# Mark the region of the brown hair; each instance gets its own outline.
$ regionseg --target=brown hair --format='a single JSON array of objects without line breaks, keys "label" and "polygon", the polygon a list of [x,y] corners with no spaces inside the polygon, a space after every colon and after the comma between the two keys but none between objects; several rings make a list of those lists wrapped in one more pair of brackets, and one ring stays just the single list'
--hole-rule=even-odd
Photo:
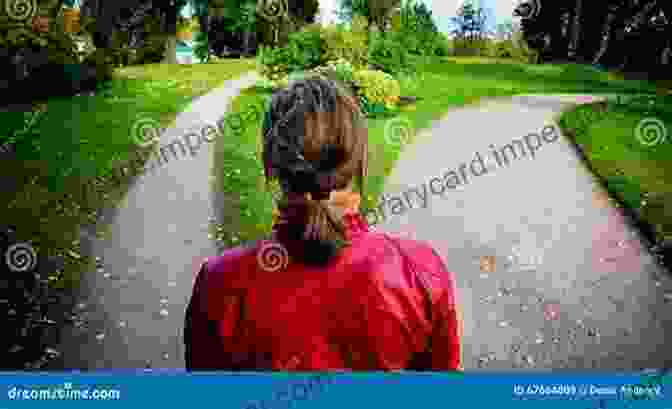
[{"label": "brown hair", "polygon": [[[287,89],[275,91],[263,125],[263,158],[266,180],[278,179],[286,197],[278,207],[289,223],[282,234],[277,235],[292,255],[309,264],[325,264],[335,254],[345,240],[342,220],[328,206],[329,193],[333,190],[341,190],[350,186],[354,178],[359,178],[360,194],[364,195],[364,180],[366,176],[368,148],[367,133],[357,101],[336,80],[318,76],[291,82]],[[289,242],[300,243],[300,246],[292,246]]]}]

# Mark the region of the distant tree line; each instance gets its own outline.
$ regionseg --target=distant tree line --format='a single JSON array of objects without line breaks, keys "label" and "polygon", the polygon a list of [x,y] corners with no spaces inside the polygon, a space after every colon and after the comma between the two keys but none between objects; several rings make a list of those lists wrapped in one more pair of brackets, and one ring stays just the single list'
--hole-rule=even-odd
[{"label": "distant tree line", "polygon": [[537,9],[535,3],[531,1],[517,7],[515,14],[523,17],[521,24],[524,37],[529,46],[539,54],[538,62],[553,60],[567,60],[592,64],[625,71],[648,73],[653,77],[670,77],[670,59],[672,51],[672,0],[535,0],[540,7],[530,15],[530,10]]}]

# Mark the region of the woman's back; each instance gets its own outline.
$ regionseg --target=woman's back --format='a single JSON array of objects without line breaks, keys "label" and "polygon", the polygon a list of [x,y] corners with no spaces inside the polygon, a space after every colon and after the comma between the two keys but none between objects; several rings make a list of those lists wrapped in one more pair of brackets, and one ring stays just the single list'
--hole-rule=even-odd
[{"label": "woman's back", "polygon": [[[279,251],[281,244],[263,240],[249,247],[236,248],[210,260],[200,272],[188,316],[187,360],[189,369],[274,370],[326,370],[331,369],[376,370],[422,369],[447,370],[459,368],[460,354],[452,275],[444,268],[440,258],[429,245],[417,241],[394,238],[381,233],[368,232],[364,229],[351,234],[351,245],[345,248],[326,267],[311,267],[298,263],[290,263],[283,269],[268,268],[264,251]],[[354,230],[351,225],[363,222],[358,215],[347,225],[350,231]]]},{"label": "woman's back", "polygon": [[[368,136],[357,101],[331,80],[316,77],[293,82],[288,88],[274,93],[262,127],[262,157],[266,181],[277,181],[282,193],[277,205],[272,242],[261,242],[249,248],[235,248],[205,264],[197,279],[187,312],[185,337],[187,369],[254,370],[321,370],[334,369],[379,370],[420,369],[451,370],[459,367],[459,345],[453,281],[440,259],[430,247],[415,241],[393,239],[383,234],[369,232],[366,223],[359,213],[359,202],[364,195],[368,158]],[[359,182],[360,194],[352,191],[355,181]]]}]

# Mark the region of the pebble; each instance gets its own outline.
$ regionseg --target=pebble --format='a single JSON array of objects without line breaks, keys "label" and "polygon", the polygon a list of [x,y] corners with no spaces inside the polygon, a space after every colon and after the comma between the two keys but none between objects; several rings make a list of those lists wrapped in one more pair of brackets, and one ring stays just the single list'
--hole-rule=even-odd
[{"label": "pebble", "polygon": [[507,321],[503,321],[499,323],[499,326],[502,327],[507,327],[509,326],[509,322]]},{"label": "pebble", "polygon": [[535,342],[537,344],[542,344],[544,342],[543,338],[537,338]]},{"label": "pebble", "polygon": [[503,288],[505,289],[500,289],[498,292],[498,296],[507,296],[511,294],[510,290]]},{"label": "pebble", "polygon": [[665,301],[670,302],[672,302],[672,293],[665,293],[663,297],[664,297]]},{"label": "pebble", "polygon": [[121,321],[118,323],[119,327],[123,328],[126,327],[126,323],[125,321]]},{"label": "pebble", "polygon": [[52,358],[56,358],[56,357],[60,356],[60,352],[52,348],[46,348],[44,352],[45,352],[45,354]]},{"label": "pebble", "polygon": [[13,345],[9,350],[8,352],[11,353],[16,353],[21,351],[25,348],[19,345]]},{"label": "pebble", "polygon": [[104,268],[101,267],[97,269],[97,273],[101,274],[105,272]]},{"label": "pebble", "polygon": [[85,309],[86,308],[86,304],[84,303],[79,303],[78,305],[77,303],[77,308],[81,310]]},{"label": "pebble", "polygon": [[167,360],[169,359],[169,355],[168,353],[164,353],[163,355],[163,359]]},{"label": "pebble", "polygon": [[162,306],[163,305],[167,305],[168,303],[168,299],[166,298],[161,298],[160,302]]},{"label": "pebble", "polygon": [[16,310],[12,309],[10,309],[9,311],[8,309],[7,315],[12,316],[16,315],[17,314]]},{"label": "pebble", "polygon": [[96,339],[99,341],[101,341],[105,338],[105,334],[104,333],[100,333],[96,335]]},{"label": "pebble", "polygon": [[102,276],[107,279],[108,277],[109,279],[111,275],[110,273],[106,273]]},{"label": "pebble", "polygon": [[160,315],[164,317],[168,316],[168,310],[164,309],[163,309],[161,310],[160,311]]},{"label": "pebble", "polygon": [[521,308],[521,312],[523,312],[527,311],[529,307],[525,305],[521,305],[520,310]]},{"label": "pebble", "polygon": [[531,356],[527,355],[528,356],[524,356],[526,357],[524,358],[526,362],[530,365],[534,365],[534,360]]}]

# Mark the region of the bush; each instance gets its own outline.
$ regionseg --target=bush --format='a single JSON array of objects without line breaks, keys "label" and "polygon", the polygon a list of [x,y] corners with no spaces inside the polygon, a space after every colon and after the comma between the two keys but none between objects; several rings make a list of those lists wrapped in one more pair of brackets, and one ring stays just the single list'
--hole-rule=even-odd
[{"label": "bush", "polygon": [[113,59],[110,55],[108,55],[105,49],[97,49],[84,60],[84,64],[94,68],[95,72],[96,82],[103,82],[112,79],[114,70]]},{"label": "bush", "polygon": [[390,75],[382,71],[370,70],[361,70],[354,73],[354,79],[359,91],[359,96],[363,98],[363,105],[374,106],[382,106],[388,109],[393,109],[399,101],[400,95],[400,83]]},{"label": "bush", "polygon": [[291,51],[288,47],[274,48],[266,46],[261,46],[257,60],[258,66],[258,70],[262,76],[273,81],[276,80],[289,73],[289,67],[293,65],[293,56]]},{"label": "bush", "polygon": [[145,64],[160,63],[163,59],[165,53],[166,47],[165,37],[158,35],[150,35],[145,41],[142,47],[137,52],[136,60],[135,62],[140,65]]},{"label": "bush", "polygon": [[370,65],[374,68],[385,72],[394,75],[405,72],[414,71],[408,52],[405,47],[402,33],[381,33],[375,36],[372,40],[369,49],[368,59]]},{"label": "bush", "polygon": [[325,54],[324,59],[328,61],[339,60],[345,60],[350,62],[357,67],[365,67],[368,63],[368,29],[365,17],[357,16],[353,19],[352,28],[349,30],[341,26],[328,26],[322,30],[322,36],[325,46]]},{"label": "bush", "polygon": [[194,45],[193,49],[194,55],[199,61],[208,63],[210,59],[210,51],[209,44],[208,33],[203,31],[204,32],[197,32],[194,39]]},{"label": "bush", "polygon": [[433,55],[442,57],[446,57],[450,55],[451,51],[449,41],[447,37],[442,33],[438,33],[434,41],[433,48]]},{"label": "bush", "polygon": [[292,63],[289,70],[301,70],[313,68],[321,64],[323,60],[324,46],[320,31],[314,25],[310,27],[289,35],[289,40],[288,47],[292,52]]},{"label": "bush", "polygon": [[327,63],[327,67],[333,71],[337,79],[343,82],[350,83],[354,83],[355,81],[354,75],[355,71],[355,67],[348,61],[343,59],[340,59],[335,61],[331,61]]},{"label": "bush", "polygon": [[287,76],[290,72],[308,70],[317,66],[322,62],[323,54],[323,44],[320,32],[311,26],[299,32],[290,34],[288,46],[276,48],[261,46],[257,60],[259,73],[271,81],[276,81]]}]

